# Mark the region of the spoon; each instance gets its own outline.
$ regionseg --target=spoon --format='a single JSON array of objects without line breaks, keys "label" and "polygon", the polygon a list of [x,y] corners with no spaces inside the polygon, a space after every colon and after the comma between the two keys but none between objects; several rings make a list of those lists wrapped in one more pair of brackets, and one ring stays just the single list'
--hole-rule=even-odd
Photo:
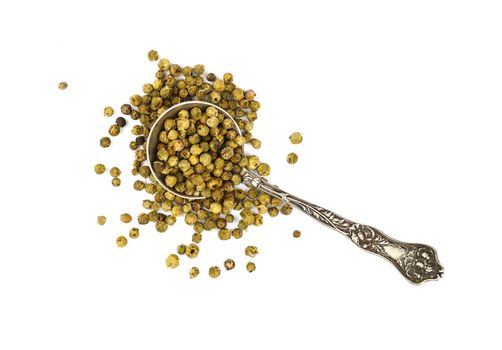
[{"label": "spoon", "polygon": [[[428,245],[402,242],[388,236],[376,228],[349,220],[324,208],[306,201],[289,193],[270,183],[265,178],[260,176],[253,171],[243,169],[241,174],[243,183],[258,190],[280,199],[283,203],[288,203],[323,224],[341,233],[362,249],[379,256],[392,263],[407,280],[414,284],[420,284],[426,281],[439,279],[443,273],[443,268],[439,262],[435,249]],[[190,200],[197,200],[204,199],[204,197],[190,196],[180,193],[165,185],[162,174],[156,171],[152,165],[155,159],[160,132],[162,131],[165,119],[177,118],[178,112],[183,109],[189,109],[197,107],[204,111],[211,106],[233,121],[236,132],[242,135],[241,131],[233,118],[223,109],[216,105],[200,101],[188,101],[174,105],[163,113],[156,121],[150,131],[147,142],[147,158],[149,166],[157,182],[167,191],[177,196]]]}]

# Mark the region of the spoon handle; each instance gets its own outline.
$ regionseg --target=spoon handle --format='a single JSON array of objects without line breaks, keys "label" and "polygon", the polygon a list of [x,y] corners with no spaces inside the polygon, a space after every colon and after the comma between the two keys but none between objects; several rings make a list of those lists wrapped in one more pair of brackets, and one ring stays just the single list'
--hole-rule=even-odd
[{"label": "spoon handle", "polygon": [[333,212],[292,195],[271,184],[264,178],[249,171],[244,171],[243,178],[244,183],[290,204],[325,225],[343,234],[359,247],[367,251],[382,257],[392,263],[409,282],[416,284],[429,280],[436,280],[443,276],[443,268],[439,262],[435,249],[427,245],[421,244],[401,242],[388,236],[376,228],[351,221]]}]

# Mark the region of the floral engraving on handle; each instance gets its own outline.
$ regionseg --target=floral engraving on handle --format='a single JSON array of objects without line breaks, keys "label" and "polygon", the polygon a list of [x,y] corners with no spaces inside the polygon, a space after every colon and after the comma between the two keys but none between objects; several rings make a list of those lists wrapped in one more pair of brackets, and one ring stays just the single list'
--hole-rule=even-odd
[{"label": "floral engraving on handle", "polygon": [[426,245],[402,242],[391,238],[373,227],[353,222],[326,209],[303,200],[290,194],[271,184],[265,179],[249,171],[245,171],[242,177],[243,183],[256,188],[293,205],[318,221],[344,234],[349,238],[359,247],[382,257],[391,262],[400,272],[406,278],[413,283],[418,284],[428,280],[436,280],[442,277],[443,269],[437,258],[437,254],[433,248]]}]

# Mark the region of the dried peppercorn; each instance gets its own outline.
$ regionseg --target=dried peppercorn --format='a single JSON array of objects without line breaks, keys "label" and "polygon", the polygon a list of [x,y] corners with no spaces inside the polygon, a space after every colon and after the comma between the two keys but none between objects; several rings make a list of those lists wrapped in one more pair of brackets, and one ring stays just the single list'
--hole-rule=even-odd
[{"label": "dried peppercorn", "polygon": [[202,234],[197,232],[192,235],[192,242],[196,243],[200,243],[202,240]]},{"label": "dried peppercorn", "polygon": [[282,214],[287,215],[291,214],[292,210],[292,208],[289,204],[285,204],[281,207],[280,211]]},{"label": "dried peppercorn", "polygon": [[121,113],[125,115],[130,115],[132,113],[132,109],[131,105],[127,104],[123,104],[121,107]]},{"label": "dried peppercorn", "polygon": [[173,269],[179,266],[179,257],[175,254],[170,254],[167,258],[165,262],[166,262],[166,266],[171,269]]},{"label": "dried peppercorn", "polygon": [[95,173],[98,174],[103,174],[106,170],[106,169],[105,165],[104,165],[100,163],[94,166]]},{"label": "dried peppercorn", "polygon": [[219,267],[217,266],[211,266],[209,269],[209,276],[213,278],[216,278],[220,276],[221,271]]},{"label": "dried peppercorn", "polygon": [[109,117],[113,115],[114,113],[114,111],[112,107],[108,106],[104,108],[104,113],[103,111],[104,116]]},{"label": "dried peppercorn", "polygon": [[177,253],[181,255],[184,255],[187,249],[187,246],[183,244],[181,244],[177,246]]},{"label": "dried peppercorn", "polygon": [[289,138],[291,143],[294,144],[300,144],[302,142],[303,138],[301,133],[297,132],[293,132],[290,136]]},{"label": "dried peppercorn", "polygon": [[64,90],[68,87],[68,83],[64,81],[63,81],[59,83],[58,84],[58,89],[63,90]]},{"label": "dried peppercorn", "polygon": [[110,170],[110,175],[113,177],[117,177],[121,175],[121,170],[117,167],[112,167]]},{"label": "dried peppercorn", "polygon": [[106,222],[106,216],[98,216],[97,219],[97,223],[100,225],[104,225]]},{"label": "dried peppercorn", "polygon": [[120,220],[124,223],[128,223],[132,221],[132,217],[131,215],[127,213],[124,213],[120,215]]},{"label": "dried peppercorn", "polygon": [[301,236],[301,232],[298,230],[294,230],[293,233],[293,237],[295,238],[299,238]]},{"label": "dried peppercorn", "polygon": [[157,61],[159,57],[158,52],[154,50],[151,50],[149,51],[147,56],[149,61]]},{"label": "dried peppercorn", "polygon": [[118,117],[115,122],[116,124],[117,125],[122,128],[122,127],[126,126],[127,123],[125,118],[123,117]]},{"label": "dried peppercorn", "polygon": [[118,238],[117,236],[116,242],[117,246],[122,248],[126,246],[128,242],[126,237],[124,236],[119,236]]},{"label": "dried peppercorn", "polygon": [[120,127],[118,125],[114,124],[109,127],[109,134],[112,136],[116,136],[120,134]]},{"label": "dried peppercorn", "polygon": [[256,266],[255,263],[251,262],[249,262],[246,264],[246,268],[249,273],[251,273],[255,271],[256,270]]},{"label": "dried peppercorn", "polygon": [[189,272],[189,275],[190,279],[196,278],[199,274],[200,271],[199,270],[197,267],[192,267]]},{"label": "dried peppercorn", "polygon": [[258,248],[255,246],[247,246],[245,250],[245,255],[249,256],[250,257],[255,257],[258,253]]},{"label": "dried peppercorn", "polygon": [[111,145],[111,141],[109,137],[102,137],[100,140],[100,146],[104,148],[106,148],[110,146]]},{"label": "dried peppercorn", "polygon": [[139,229],[134,227],[130,229],[129,234],[130,238],[135,239],[139,237]]},{"label": "dried peppercorn", "polygon": [[199,248],[196,244],[192,243],[190,243],[186,248],[186,255],[190,258],[195,258],[198,256],[199,252]]},{"label": "dried peppercorn", "polygon": [[294,164],[298,161],[298,157],[296,153],[295,153],[292,152],[287,155],[287,162],[290,164]]},{"label": "dried peppercorn", "polygon": [[121,182],[120,178],[116,178],[118,177],[112,179],[112,184],[115,188],[116,187],[120,186]]},{"label": "dried peppercorn", "polygon": [[231,259],[227,259],[226,261],[225,259],[224,266],[227,271],[234,269],[235,265],[235,261]]}]

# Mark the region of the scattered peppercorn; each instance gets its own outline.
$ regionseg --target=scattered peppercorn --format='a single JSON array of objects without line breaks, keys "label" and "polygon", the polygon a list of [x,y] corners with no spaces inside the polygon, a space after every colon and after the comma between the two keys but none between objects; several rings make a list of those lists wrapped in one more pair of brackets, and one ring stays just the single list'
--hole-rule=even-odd
[{"label": "scattered peppercorn", "polygon": [[112,180],[112,184],[115,188],[116,187],[120,186],[121,182],[120,178],[113,178]]},{"label": "scattered peppercorn", "polygon": [[250,257],[255,257],[258,253],[258,248],[255,246],[247,246],[245,250],[245,255],[249,256]]},{"label": "scattered peppercorn", "polygon": [[199,269],[196,267],[192,267],[189,272],[189,276],[191,280],[192,279],[198,276],[199,274]]},{"label": "scattered peppercorn", "polygon": [[127,213],[124,213],[120,215],[120,220],[124,223],[128,223],[132,221],[132,217],[131,215]]},{"label": "scattered peppercorn", "polygon": [[256,266],[255,263],[251,262],[249,262],[246,264],[246,268],[249,273],[251,273],[255,271],[256,270]]},{"label": "scattered peppercorn", "polygon": [[177,253],[181,255],[184,255],[186,251],[187,247],[187,246],[183,244],[179,244],[181,245],[178,245],[177,249]]},{"label": "scattered peppercorn", "polygon": [[235,261],[231,259],[226,259],[224,263],[224,267],[225,267],[227,271],[232,270],[235,266]]},{"label": "scattered peppercorn", "polygon": [[171,254],[167,257],[166,261],[166,265],[167,267],[172,269],[175,268],[179,266],[179,257],[175,254]]},{"label": "scattered peppercorn", "polygon": [[106,169],[105,165],[104,165],[100,163],[98,164],[96,164],[94,168],[96,174],[103,174],[106,170]]},{"label": "scattered peppercorn", "polygon": [[113,115],[114,113],[114,111],[112,107],[108,106],[104,108],[104,116],[109,117]]},{"label": "scattered peppercorn", "polygon": [[299,238],[301,236],[301,232],[299,230],[295,230],[294,232],[293,230],[293,237],[295,238]]},{"label": "scattered peppercorn", "polygon": [[106,148],[110,146],[111,142],[110,138],[108,137],[102,137],[100,140],[100,146],[104,148]]},{"label": "scattered peppercorn", "polygon": [[120,134],[120,127],[118,125],[114,124],[109,127],[109,134],[112,136],[116,136]]},{"label": "scattered peppercorn", "polygon": [[213,278],[218,278],[221,272],[220,268],[217,266],[211,266],[209,269],[209,276]]},{"label": "scattered peppercorn", "polygon": [[104,216],[98,216],[97,219],[97,223],[100,225],[104,225],[106,222],[106,217]]},{"label": "scattered peppercorn", "polygon": [[64,90],[68,87],[68,83],[64,81],[60,82],[58,85],[58,89],[63,90]]},{"label": "scattered peppercorn", "polygon": [[139,229],[134,227],[130,229],[129,234],[130,238],[135,239],[139,237]]},{"label": "scattered peppercorn", "polygon": [[126,246],[128,242],[126,237],[124,236],[119,236],[118,238],[117,236],[116,242],[117,246],[122,248]]},{"label": "scattered peppercorn", "polygon": [[302,142],[303,138],[301,133],[297,132],[293,132],[290,136],[289,138],[291,143],[294,144],[300,144]]},{"label": "scattered peppercorn", "polygon": [[149,61],[157,61],[159,57],[158,52],[154,50],[150,50],[148,53],[148,57]]},{"label": "scattered peppercorn", "polygon": [[287,162],[290,164],[294,164],[298,161],[298,157],[296,153],[295,153],[292,152],[287,155]]},{"label": "scattered peppercorn", "polygon": [[118,117],[115,122],[118,126],[122,128],[123,127],[127,124],[126,119],[123,117]]},{"label": "scattered peppercorn", "polygon": [[110,175],[113,177],[117,177],[121,175],[121,170],[117,167],[112,167],[110,170]]}]

